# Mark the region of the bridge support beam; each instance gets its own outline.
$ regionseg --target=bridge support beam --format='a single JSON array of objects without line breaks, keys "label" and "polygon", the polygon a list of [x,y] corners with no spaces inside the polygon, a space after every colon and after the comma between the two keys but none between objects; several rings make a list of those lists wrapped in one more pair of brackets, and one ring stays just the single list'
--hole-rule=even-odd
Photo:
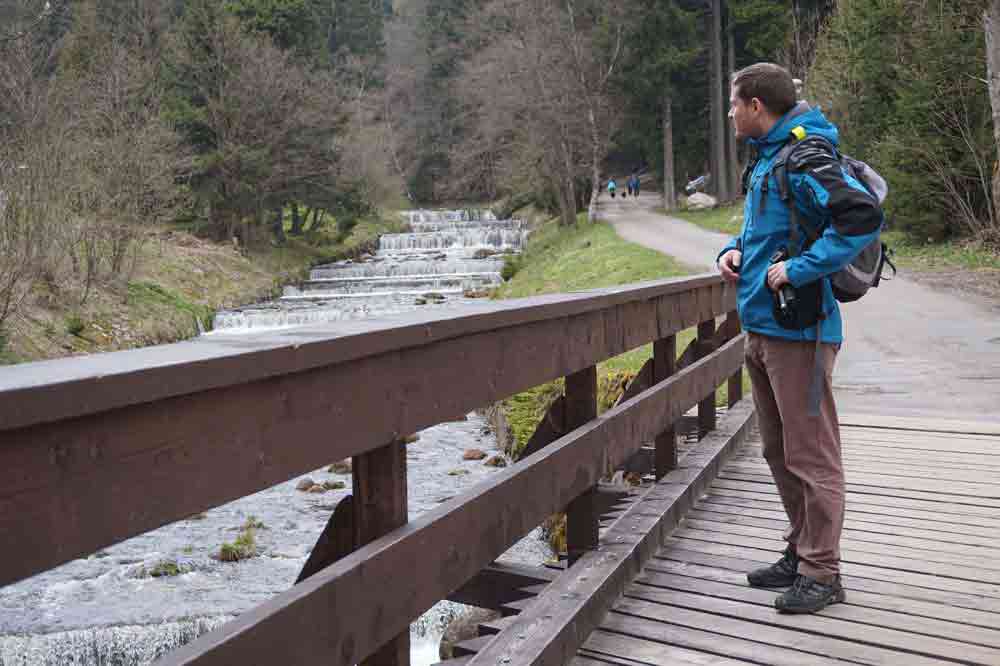
[{"label": "bridge support beam", "polygon": [[[728,406],[731,408],[742,399],[743,391],[743,370],[742,366],[737,372],[729,378],[727,386],[728,402]],[[741,325],[736,311],[732,311],[728,315],[724,326],[731,331],[733,338],[741,332]]]},{"label": "bridge support beam", "polygon": [[[591,488],[571,502],[567,508],[566,538],[569,564],[570,566],[585,553],[596,548],[598,544],[599,516],[595,500],[596,488]],[[597,417],[597,373],[595,365],[565,377],[566,422],[567,432],[581,426]]]},{"label": "bridge support beam", "polygon": [[[356,542],[358,549],[408,522],[406,445],[403,441],[397,440],[389,444],[352,458],[354,522]],[[360,666],[410,666],[410,631],[405,631],[381,646],[377,652],[360,662]]]},{"label": "bridge support beam", "polygon": [[[677,354],[676,335],[671,336],[653,341],[653,384],[658,383],[667,379],[677,371]],[[676,468],[677,464],[676,429],[673,423],[669,428],[655,438],[654,473],[657,481],[670,471]]]},{"label": "bridge support beam", "polygon": [[[699,439],[716,428],[715,392],[714,392],[698,403]],[[714,319],[709,319],[698,324],[697,331],[697,337],[699,344],[705,350],[698,358],[709,355],[714,347],[715,325]]]}]

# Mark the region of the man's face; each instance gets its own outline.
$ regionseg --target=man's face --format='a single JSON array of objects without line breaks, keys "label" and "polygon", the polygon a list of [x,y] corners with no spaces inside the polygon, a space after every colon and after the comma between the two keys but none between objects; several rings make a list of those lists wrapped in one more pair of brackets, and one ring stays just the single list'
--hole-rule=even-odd
[{"label": "man's face", "polygon": [[736,87],[732,85],[731,89],[729,117],[732,122],[734,134],[737,139],[756,138],[760,137],[760,116],[764,108],[756,97],[748,102],[739,97]]}]

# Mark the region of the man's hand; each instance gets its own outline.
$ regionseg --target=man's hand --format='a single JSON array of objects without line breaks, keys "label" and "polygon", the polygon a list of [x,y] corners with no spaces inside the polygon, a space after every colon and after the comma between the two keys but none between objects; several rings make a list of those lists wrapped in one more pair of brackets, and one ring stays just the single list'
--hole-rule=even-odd
[{"label": "man's hand", "polygon": [[742,253],[738,250],[733,249],[727,252],[718,259],[718,267],[724,279],[729,282],[736,282],[739,278],[739,271],[742,257]]},{"label": "man's hand", "polygon": [[767,282],[769,287],[772,291],[776,291],[782,286],[790,282],[787,275],[786,265],[786,261],[781,261],[770,266],[767,275]]}]

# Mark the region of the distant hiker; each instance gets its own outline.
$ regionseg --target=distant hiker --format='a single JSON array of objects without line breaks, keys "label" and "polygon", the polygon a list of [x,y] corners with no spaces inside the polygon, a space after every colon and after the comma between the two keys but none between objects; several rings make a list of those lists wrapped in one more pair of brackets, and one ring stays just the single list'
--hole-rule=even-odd
[{"label": "distant hiker", "polygon": [[640,184],[639,179],[637,174],[634,170],[628,181],[628,189],[630,194],[634,196],[638,196]]},{"label": "distant hiker", "polygon": [[616,183],[613,178],[608,180],[607,188],[609,193],[612,198],[615,198],[616,192]]},{"label": "distant hiker", "polygon": [[[743,187],[746,199],[742,232],[721,251],[716,261],[724,279],[737,285],[738,316],[748,334],[746,357],[763,449],[790,524],[784,536],[787,545],[781,560],[748,573],[748,582],[754,587],[790,587],[774,600],[781,612],[812,613],[846,598],[840,579],[840,543],[845,511],[845,485],[839,425],[832,387],[832,370],[843,339],[840,310],[829,277],[840,271],[878,237],[883,217],[877,198],[842,168],[837,153],[838,131],[819,110],[797,100],[795,83],[788,71],[777,65],[761,62],[739,71],[732,80],[729,116],[737,139],[747,139],[755,155],[744,172]],[[783,148],[801,142],[801,147],[786,153]]]}]

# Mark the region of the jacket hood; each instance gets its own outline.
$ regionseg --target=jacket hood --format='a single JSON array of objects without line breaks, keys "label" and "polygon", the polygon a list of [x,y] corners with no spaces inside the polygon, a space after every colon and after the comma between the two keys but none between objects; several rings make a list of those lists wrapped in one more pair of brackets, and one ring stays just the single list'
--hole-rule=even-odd
[{"label": "jacket hood", "polygon": [[785,143],[791,135],[791,130],[801,125],[805,130],[807,135],[820,135],[830,141],[834,146],[838,145],[839,134],[837,128],[827,120],[818,107],[813,109],[807,102],[801,101],[780,119],[765,136],[759,139],[749,139],[750,144],[762,150],[776,149]]}]

